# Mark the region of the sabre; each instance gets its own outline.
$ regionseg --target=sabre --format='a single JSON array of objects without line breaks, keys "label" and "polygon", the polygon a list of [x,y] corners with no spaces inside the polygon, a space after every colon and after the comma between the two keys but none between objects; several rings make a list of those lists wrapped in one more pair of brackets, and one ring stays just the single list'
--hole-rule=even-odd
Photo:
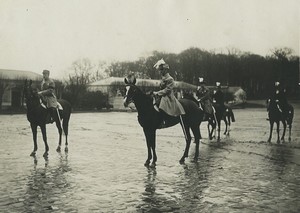
[{"label": "sabre", "polygon": [[56,109],[59,120],[63,133],[66,135],[63,128],[62,121],[60,117],[59,111],[57,106],[57,108]]},{"label": "sabre", "polygon": [[185,137],[186,141],[189,140],[187,138],[187,134],[185,130],[183,120],[181,115],[179,115],[181,123],[182,123],[182,126]]}]

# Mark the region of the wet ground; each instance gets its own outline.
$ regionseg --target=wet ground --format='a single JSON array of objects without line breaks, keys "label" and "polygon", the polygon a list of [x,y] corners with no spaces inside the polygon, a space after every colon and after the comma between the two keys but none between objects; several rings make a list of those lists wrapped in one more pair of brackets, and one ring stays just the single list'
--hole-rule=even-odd
[{"label": "wet ground", "polygon": [[295,106],[295,116],[291,142],[276,144],[276,136],[274,131],[272,143],[267,143],[269,129],[269,125],[266,119],[266,110],[261,108],[251,109],[240,109],[234,110],[236,121],[231,127],[230,137],[222,136],[220,144],[216,140],[208,141],[206,124],[201,125],[203,140],[200,146],[200,158],[197,164],[191,161],[194,153],[194,143],[190,151],[190,157],[183,166],[178,162],[183,153],[185,144],[180,125],[171,128],[157,131],[157,148],[158,160],[156,168],[147,168],[143,166],[147,152],[143,133],[137,121],[135,112],[81,113],[72,114],[70,126],[69,152],[56,153],[56,149],[58,136],[54,125],[48,126],[48,138],[50,149],[48,161],[43,158],[44,146],[39,132],[38,142],[39,148],[36,158],[28,157],[33,148],[31,131],[25,115],[0,115],[0,212],[300,212],[300,106]]}]

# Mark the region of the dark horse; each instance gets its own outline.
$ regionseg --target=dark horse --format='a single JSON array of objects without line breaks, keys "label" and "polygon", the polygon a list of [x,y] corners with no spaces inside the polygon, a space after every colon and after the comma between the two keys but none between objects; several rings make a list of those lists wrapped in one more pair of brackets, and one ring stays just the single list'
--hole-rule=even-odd
[{"label": "dark horse", "polygon": [[[126,94],[124,100],[124,106],[127,107],[129,103],[134,102],[136,108],[138,112],[138,123],[142,126],[145,136],[147,145],[148,153],[148,157],[144,165],[149,166],[153,153],[153,158],[152,165],[155,166],[157,161],[156,148],[156,131],[159,127],[161,120],[160,113],[156,111],[153,105],[153,100],[152,96],[144,94],[135,84],[137,79],[129,80],[125,78],[124,80],[126,85]],[[179,117],[173,117],[174,121],[173,124],[175,125],[179,123],[183,126],[183,129],[186,136],[186,145],[184,153],[182,157],[179,162],[184,164],[185,158],[188,156],[191,140],[190,128],[192,131],[195,139],[196,147],[194,159],[196,161],[198,160],[199,152],[199,142],[201,138],[200,130],[199,126],[203,117],[203,112],[198,108],[197,104],[190,100],[186,99],[181,99],[179,100],[182,105],[184,109],[186,114],[182,116],[182,124]]]},{"label": "dark horse", "polygon": [[235,122],[235,118],[232,108],[228,106],[225,106],[225,111],[223,116],[222,119],[224,122],[226,127],[224,133],[224,135],[228,135],[230,134],[230,130],[231,122]]},{"label": "dark horse", "polygon": [[[216,129],[216,127],[218,127],[217,132],[218,130],[218,136],[217,140],[220,141],[220,137],[221,121],[223,118],[224,113],[224,109],[218,105],[214,105],[214,107],[215,113],[211,115],[205,114],[208,116],[205,116],[204,121],[202,118],[202,122],[207,121],[208,123],[207,127],[208,129],[209,139],[212,140],[213,138],[213,134]],[[192,101],[197,104],[198,107],[200,111],[204,114],[204,111],[199,107],[199,103],[193,95],[189,93],[184,93],[183,97]]]},{"label": "dark horse", "polygon": [[287,114],[285,115],[282,111],[278,104],[275,100],[271,99],[268,104],[269,104],[268,109],[268,114],[270,126],[270,136],[269,134],[268,142],[271,142],[274,122],[275,123],[277,124],[277,143],[280,143],[280,138],[279,134],[280,122],[282,122],[284,127],[281,139],[284,142],[285,135],[286,131],[286,126],[288,123],[289,127],[289,141],[291,141],[291,131],[294,114],[294,109],[292,105],[288,104],[287,107]]},{"label": "dark horse", "polygon": [[[230,130],[231,122],[235,122],[235,118],[232,108],[226,105],[225,106],[225,110],[221,119],[222,120],[223,120],[225,124],[225,128],[224,135],[228,135],[230,134]],[[208,126],[209,133],[210,131],[210,136],[214,135],[213,134],[213,132],[216,128],[215,121],[214,123],[210,122],[207,124],[210,126],[212,126],[212,130],[211,131],[209,127]]]},{"label": "dark horse", "polygon": [[[38,90],[32,87],[32,80],[28,83],[26,79],[23,93],[26,101],[27,113],[27,118],[30,123],[31,128],[33,136],[34,148],[30,156],[35,156],[37,149],[37,127],[39,126],[41,130],[43,139],[45,146],[45,151],[43,156],[47,158],[49,149],[47,141],[46,128],[47,109],[44,108],[41,104],[40,98],[38,95]],[[70,103],[65,100],[58,100],[64,110],[59,110],[59,117],[57,113],[53,116],[54,120],[58,129],[59,135],[59,144],[56,150],[57,152],[61,152],[62,130],[63,130],[65,134],[66,139],[65,146],[65,151],[68,152],[68,129],[69,121],[71,113],[71,107]]]}]

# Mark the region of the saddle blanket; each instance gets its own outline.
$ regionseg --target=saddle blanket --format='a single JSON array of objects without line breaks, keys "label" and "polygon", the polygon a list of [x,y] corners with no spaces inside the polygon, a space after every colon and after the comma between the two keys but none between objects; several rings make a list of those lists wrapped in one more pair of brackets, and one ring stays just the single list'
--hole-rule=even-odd
[{"label": "saddle blanket", "polygon": [[[58,102],[57,101],[57,106],[58,110],[63,110],[63,109],[62,105]],[[42,102],[41,101],[41,106],[46,109],[47,109],[46,105]]]}]

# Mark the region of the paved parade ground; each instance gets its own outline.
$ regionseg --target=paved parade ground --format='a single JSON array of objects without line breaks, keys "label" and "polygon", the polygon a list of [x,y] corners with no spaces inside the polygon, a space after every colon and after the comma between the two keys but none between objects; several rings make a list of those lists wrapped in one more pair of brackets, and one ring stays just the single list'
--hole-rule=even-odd
[{"label": "paved parade ground", "polygon": [[191,161],[196,147],[192,143],[189,157],[184,165],[179,164],[185,145],[184,137],[180,125],[166,129],[157,131],[157,151],[158,159],[156,168],[147,168],[143,165],[147,156],[147,151],[143,132],[137,121],[137,112],[75,113],[71,115],[69,135],[69,152],[56,153],[58,135],[54,124],[48,126],[47,132],[50,150],[48,159],[43,159],[44,145],[39,131],[37,156],[34,158],[29,156],[33,148],[32,136],[29,123],[24,114],[16,115],[0,115],[0,212],[189,212],[300,212],[300,104],[295,104],[295,115],[291,141],[280,144],[276,144],[276,131],[273,132],[272,143],[267,143],[269,131],[266,108],[234,109],[236,122],[232,124],[230,136],[223,135],[219,144],[216,140],[208,141],[206,123],[201,124],[201,132],[203,139],[200,145],[200,158],[196,164]]}]

